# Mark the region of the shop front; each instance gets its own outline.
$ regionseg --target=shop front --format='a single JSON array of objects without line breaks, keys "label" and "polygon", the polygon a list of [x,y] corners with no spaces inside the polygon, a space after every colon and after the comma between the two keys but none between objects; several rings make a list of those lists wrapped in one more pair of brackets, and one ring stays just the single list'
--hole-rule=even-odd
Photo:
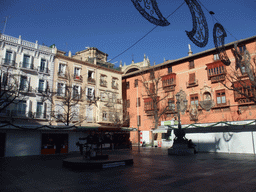
[{"label": "shop front", "polygon": [[68,153],[68,134],[64,133],[42,133],[42,139],[41,154],[55,154],[64,153]]}]

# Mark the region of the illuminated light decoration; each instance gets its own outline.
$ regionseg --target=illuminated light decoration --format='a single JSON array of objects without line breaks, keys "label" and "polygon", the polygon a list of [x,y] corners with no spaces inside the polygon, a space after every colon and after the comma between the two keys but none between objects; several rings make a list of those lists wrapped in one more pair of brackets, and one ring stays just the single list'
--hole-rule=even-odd
[{"label": "illuminated light decoration", "polygon": [[[157,5],[157,4],[156,0],[131,0],[133,3],[135,7],[140,13],[140,14],[150,22],[156,25],[161,26],[167,26],[171,24],[162,16],[162,15]],[[153,16],[154,12],[158,17],[160,19],[158,19]],[[140,5],[143,4],[144,4],[144,8]],[[149,10],[149,14],[147,11],[145,10]],[[152,6],[150,5],[151,3],[152,5]],[[141,4],[139,3],[142,2]]]},{"label": "illuminated light decoration", "polygon": [[192,42],[199,47],[204,47],[207,45],[209,36],[208,27],[208,25],[204,14],[199,3],[195,0],[185,0],[185,1],[189,8],[192,16],[193,24],[193,28],[191,32],[186,31],[187,35]]},{"label": "illuminated light decoration", "polygon": [[226,64],[224,65],[229,66],[231,63],[226,53],[225,47],[224,44],[224,40],[227,36],[226,32],[221,24],[217,23],[215,23],[213,30],[213,37],[215,46],[219,57],[223,64]]}]

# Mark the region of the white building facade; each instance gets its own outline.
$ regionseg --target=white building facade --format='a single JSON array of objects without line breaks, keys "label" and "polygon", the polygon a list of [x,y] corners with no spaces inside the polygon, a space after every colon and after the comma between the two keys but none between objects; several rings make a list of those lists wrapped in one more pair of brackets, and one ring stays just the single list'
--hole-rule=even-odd
[{"label": "white building facade", "polygon": [[[54,71],[54,57],[57,50],[53,47],[51,48],[43,45],[39,45],[37,41],[34,43],[23,40],[20,36],[17,38],[2,34],[0,34],[0,59],[1,89],[9,90],[11,96],[14,92],[18,93],[18,97],[15,97],[15,100],[2,103],[0,114],[1,123],[2,125],[7,122],[6,126],[1,126],[0,135],[1,145],[0,156],[29,155],[37,155],[41,145],[35,144],[41,142],[40,136],[40,132],[22,132],[15,130],[15,126],[28,127],[33,126],[48,125],[49,113],[51,110],[50,102],[43,99],[43,95],[47,94],[48,91],[51,91]],[[3,101],[7,96],[0,98]],[[2,107],[7,103],[8,107]],[[35,143],[32,146],[31,143]]]}]

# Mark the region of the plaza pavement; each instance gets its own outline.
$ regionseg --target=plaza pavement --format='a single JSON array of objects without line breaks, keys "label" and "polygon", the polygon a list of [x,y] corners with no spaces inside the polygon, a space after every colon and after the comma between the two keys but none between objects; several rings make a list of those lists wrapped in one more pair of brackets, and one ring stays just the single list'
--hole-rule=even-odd
[{"label": "plaza pavement", "polygon": [[192,156],[167,156],[167,148],[142,148],[138,154],[137,147],[132,150],[114,150],[108,154],[117,154],[123,156],[128,155],[132,155],[134,159],[134,166],[129,166],[117,167],[98,170],[91,170],[75,171],[62,167],[62,160],[68,157],[80,156],[78,153],[72,153],[65,155],[47,155],[20,157],[10,157],[0,158],[0,191],[3,192],[79,192],[89,191],[96,192],[105,191],[121,192],[130,191],[166,191],[183,192],[198,191],[196,192],[219,191],[243,191],[245,192],[256,191],[256,155],[240,154],[198,153]]}]

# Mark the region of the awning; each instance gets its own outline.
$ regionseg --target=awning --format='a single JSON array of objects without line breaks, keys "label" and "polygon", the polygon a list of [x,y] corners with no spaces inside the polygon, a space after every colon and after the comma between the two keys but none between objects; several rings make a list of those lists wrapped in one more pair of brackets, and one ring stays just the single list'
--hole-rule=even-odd
[{"label": "awning", "polygon": [[153,133],[167,133],[168,129],[168,126],[159,126],[157,129],[153,130]]}]

